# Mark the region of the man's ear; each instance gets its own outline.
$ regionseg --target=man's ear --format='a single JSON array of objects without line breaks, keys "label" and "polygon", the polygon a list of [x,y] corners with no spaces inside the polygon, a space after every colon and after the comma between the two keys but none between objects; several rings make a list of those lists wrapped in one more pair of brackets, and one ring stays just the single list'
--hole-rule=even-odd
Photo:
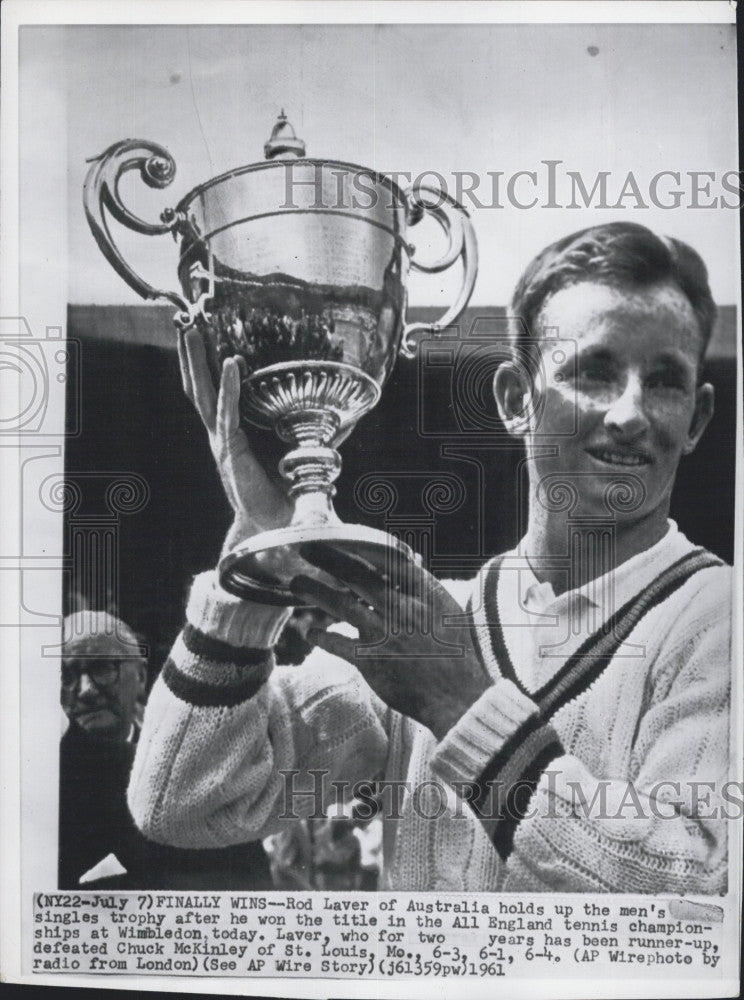
[{"label": "man's ear", "polygon": [[143,660],[137,661],[137,675],[138,689],[137,694],[138,698],[144,699],[146,693],[147,683],[147,663]]},{"label": "man's ear", "polygon": [[687,440],[683,448],[683,454],[690,454],[694,450],[703,434],[714,412],[714,387],[709,383],[705,383],[696,389],[696,396],[695,409],[688,433]]},{"label": "man's ear", "polygon": [[499,414],[509,434],[516,437],[524,436],[529,429],[533,400],[533,387],[532,380],[524,367],[512,361],[505,361],[499,367],[494,375],[493,388]]}]

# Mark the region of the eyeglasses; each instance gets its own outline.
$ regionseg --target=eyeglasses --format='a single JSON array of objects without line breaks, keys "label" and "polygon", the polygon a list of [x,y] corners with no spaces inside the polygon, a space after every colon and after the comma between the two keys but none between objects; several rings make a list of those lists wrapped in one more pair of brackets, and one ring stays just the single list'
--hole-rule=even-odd
[{"label": "eyeglasses", "polygon": [[94,660],[85,660],[80,663],[62,663],[62,686],[66,689],[71,689],[77,686],[82,675],[86,674],[97,688],[110,688],[119,681],[121,664],[119,660],[106,659]]}]

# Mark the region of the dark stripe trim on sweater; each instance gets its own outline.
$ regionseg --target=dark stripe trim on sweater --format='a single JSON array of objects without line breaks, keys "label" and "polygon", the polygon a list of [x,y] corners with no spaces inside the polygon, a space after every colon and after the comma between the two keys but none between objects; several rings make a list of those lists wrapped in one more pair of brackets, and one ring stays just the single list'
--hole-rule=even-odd
[{"label": "dark stripe trim on sweater", "polygon": [[518,755],[524,743],[537,731],[545,726],[544,720],[538,714],[533,714],[506,739],[500,749],[490,760],[479,777],[479,782],[487,782],[496,780],[506,768],[509,761]]},{"label": "dark stripe trim on sweater", "polygon": [[551,726],[544,726],[537,735],[543,739],[540,747],[534,755],[530,755],[529,763],[525,766],[519,777],[512,781],[507,776],[505,780],[506,792],[506,804],[504,818],[498,822],[492,836],[492,843],[503,860],[507,859],[512,850],[514,837],[519,823],[526,815],[529,804],[541,777],[551,762],[565,753],[559,738]]},{"label": "dark stripe trim on sweater", "polygon": [[557,673],[534,696],[544,717],[550,717],[561,707],[581,694],[596,680],[637,625],[647,613],[665,601],[691,578],[696,572],[722,563],[705,550],[697,549],[683,557],[663,572],[640,594],[628,601],[610,620],[610,631],[601,630],[587,639],[578,650],[571,655]]},{"label": "dark stripe trim on sweater", "polygon": [[244,702],[255,695],[268,678],[272,670],[273,662],[271,651],[265,649],[265,662],[251,669],[249,676],[237,683],[219,685],[198,680],[182,672],[170,658],[166,661],[161,674],[162,679],[171,692],[179,699],[197,707],[234,707]]},{"label": "dark stripe trim on sweater", "polygon": [[[518,678],[504,639],[497,599],[502,556],[494,560],[488,570],[485,585],[485,604],[489,621],[488,631],[493,653],[502,675],[510,680],[528,697],[537,702],[541,710],[550,709],[551,714],[590,685],[645,614],[668,598],[695,573],[705,568],[723,565],[722,561],[704,549],[698,548],[686,554],[660,574],[641,594],[633,597],[592,635],[588,637],[548,682],[536,692],[529,692]],[[586,683],[575,676],[577,666],[582,659],[588,659]],[[572,683],[566,686],[568,675],[572,675]],[[561,687],[567,687],[565,692],[561,693]]]},{"label": "dark stripe trim on sweater", "polygon": [[[532,716],[510,736],[484,769],[477,782],[478,792],[470,804],[482,820],[499,855],[505,860],[511,851],[516,830],[543,771],[551,761],[565,752],[555,731],[548,722],[558,710],[582,694],[598,679],[622,644],[645,615],[668,598],[700,570],[724,564],[705,549],[695,549],[667,568],[640,593],[631,598],[609,621],[609,632],[606,623],[572,654],[554,677],[535,694],[530,694],[519,682],[505,646],[496,601],[500,559],[489,567],[486,583],[486,606],[492,618],[489,630],[494,655],[501,671],[538,705],[539,714]],[[487,815],[486,803],[493,805],[493,789],[497,786],[502,789],[503,806],[494,818]]]},{"label": "dark stripe trim on sweater", "polygon": [[483,652],[474,619],[473,610],[473,595],[472,593],[467,602],[465,612],[469,620],[469,627],[472,646],[481,667],[487,679],[491,681],[492,677],[485,659],[484,658]]},{"label": "dark stripe trim on sweater", "polygon": [[487,571],[483,591],[484,609],[488,626],[488,631],[492,650],[501,673],[504,677],[510,680],[527,696],[532,697],[518,678],[503,636],[498,608],[498,584],[503,556],[499,556],[492,562]]},{"label": "dark stripe trim on sweater", "polygon": [[553,760],[566,753],[553,726],[543,724],[534,716],[509,739],[502,750],[487,767],[475,786],[475,793],[468,802],[479,818],[498,853],[505,860],[509,855],[518,824],[526,814],[531,798],[544,771]]},{"label": "dark stripe trim on sweater", "polygon": [[250,647],[238,647],[209,635],[187,622],[182,631],[182,637],[187,650],[196,656],[202,657],[222,663],[227,663],[242,667],[257,666],[263,664],[270,652],[268,648]]}]

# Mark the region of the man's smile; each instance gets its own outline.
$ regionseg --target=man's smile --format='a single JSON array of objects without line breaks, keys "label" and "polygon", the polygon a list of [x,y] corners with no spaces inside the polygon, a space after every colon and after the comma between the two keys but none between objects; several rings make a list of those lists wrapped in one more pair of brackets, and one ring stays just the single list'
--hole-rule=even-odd
[{"label": "man's smile", "polygon": [[636,449],[632,450],[620,449],[610,446],[605,447],[591,447],[586,449],[589,455],[603,464],[613,466],[634,467],[647,465],[651,463],[651,458],[647,453]]},{"label": "man's smile", "polygon": [[111,716],[117,714],[109,705],[103,705],[88,706],[75,710],[72,716],[77,720],[85,719],[89,721],[98,716]]}]

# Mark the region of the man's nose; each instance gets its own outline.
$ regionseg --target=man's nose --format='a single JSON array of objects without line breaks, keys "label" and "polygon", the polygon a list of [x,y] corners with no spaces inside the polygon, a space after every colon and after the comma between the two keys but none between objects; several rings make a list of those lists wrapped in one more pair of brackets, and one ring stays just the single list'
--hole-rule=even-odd
[{"label": "man's nose", "polygon": [[78,697],[85,697],[89,695],[97,695],[97,690],[87,673],[83,672],[79,676]]},{"label": "man's nose", "polygon": [[630,375],[627,380],[623,391],[615,398],[606,411],[604,422],[607,429],[617,436],[626,439],[636,439],[649,427],[649,421],[644,408],[643,387],[641,379],[635,375]]}]

